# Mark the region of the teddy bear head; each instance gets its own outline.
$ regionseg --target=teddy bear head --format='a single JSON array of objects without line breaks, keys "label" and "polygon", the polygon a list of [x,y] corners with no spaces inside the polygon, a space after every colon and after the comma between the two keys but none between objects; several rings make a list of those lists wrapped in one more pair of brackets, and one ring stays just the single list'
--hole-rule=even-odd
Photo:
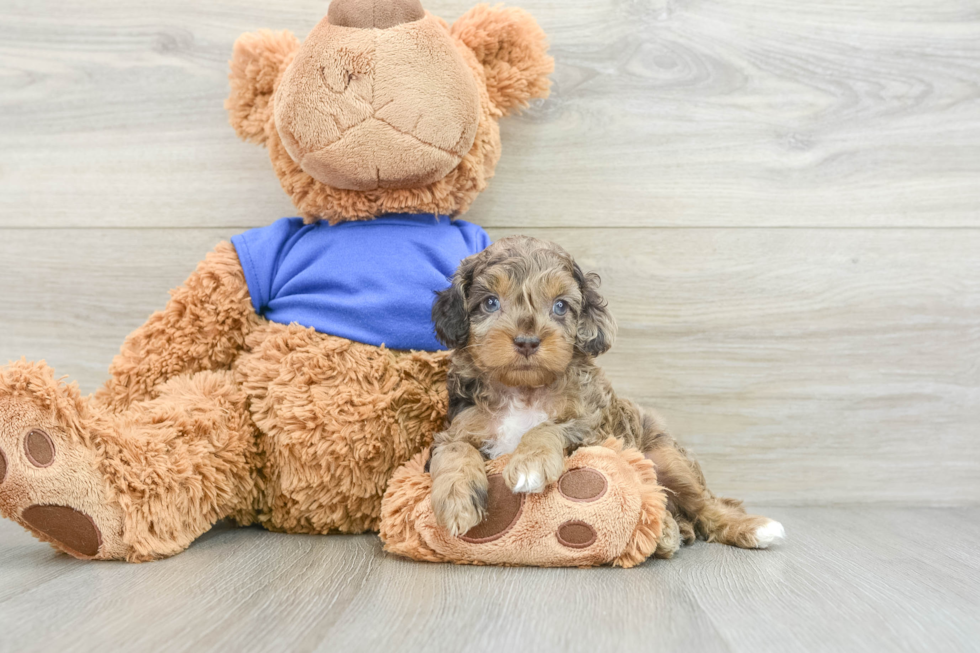
[{"label": "teddy bear head", "polygon": [[242,35],[235,43],[230,75],[231,92],[226,104],[232,126],[243,139],[265,145],[282,186],[307,222],[324,219],[334,223],[400,212],[460,215],[486,187],[501,153],[498,118],[525,106],[531,98],[547,96],[553,62],[546,52],[545,35],[530,15],[517,8],[476,6],[451,26],[423,10],[419,0],[333,0],[325,17],[301,44],[290,32],[261,31]]}]

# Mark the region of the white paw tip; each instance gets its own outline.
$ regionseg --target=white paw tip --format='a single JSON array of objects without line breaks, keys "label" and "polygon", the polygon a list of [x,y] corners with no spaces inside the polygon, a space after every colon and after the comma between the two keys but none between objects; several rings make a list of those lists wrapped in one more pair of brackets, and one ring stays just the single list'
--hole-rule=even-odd
[{"label": "white paw tip", "polygon": [[782,542],[786,539],[786,535],[785,530],[781,523],[771,520],[755,531],[755,535],[757,540],[756,548],[764,549]]},{"label": "white paw tip", "polygon": [[533,493],[540,492],[543,488],[540,475],[534,472],[527,473],[529,474],[520,473],[516,484],[512,490],[516,493]]}]

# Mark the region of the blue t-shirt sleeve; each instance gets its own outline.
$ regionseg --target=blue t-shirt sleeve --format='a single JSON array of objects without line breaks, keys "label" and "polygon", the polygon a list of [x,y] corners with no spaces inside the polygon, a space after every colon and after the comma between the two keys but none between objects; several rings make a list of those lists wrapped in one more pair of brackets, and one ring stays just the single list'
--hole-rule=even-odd
[{"label": "blue t-shirt sleeve", "polygon": [[453,223],[460,231],[468,250],[468,255],[479,253],[488,247],[492,242],[486,231],[481,227],[472,223],[462,220],[457,220]]},{"label": "blue t-shirt sleeve", "polygon": [[250,230],[231,238],[244,272],[253,307],[258,314],[262,315],[272,298],[273,282],[283,253],[291,238],[304,226],[301,218],[283,218],[268,226]]}]

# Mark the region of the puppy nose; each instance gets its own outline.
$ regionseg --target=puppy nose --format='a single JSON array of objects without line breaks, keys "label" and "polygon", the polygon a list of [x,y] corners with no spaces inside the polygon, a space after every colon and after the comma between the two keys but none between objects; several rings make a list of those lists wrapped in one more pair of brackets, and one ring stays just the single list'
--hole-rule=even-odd
[{"label": "puppy nose", "polygon": [[519,353],[525,356],[529,356],[536,352],[540,344],[540,338],[533,336],[518,336],[513,339],[515,346]]}]

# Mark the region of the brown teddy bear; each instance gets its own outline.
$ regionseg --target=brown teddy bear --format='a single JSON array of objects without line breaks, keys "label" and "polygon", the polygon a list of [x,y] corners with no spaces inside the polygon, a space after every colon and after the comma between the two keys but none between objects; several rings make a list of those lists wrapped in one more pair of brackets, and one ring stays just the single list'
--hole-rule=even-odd
[{"label": "brown teddy bear", "polygon": [[[266,146],[279,180],[301,214],[218,244],[165,306],[125,340],[104,386],[88,398],[61,382],[45,364],[20,360],[0,370],[0,511],[58,549],[79,558],[147,561],[177,554],[222,518],[291,533],[359,532],[380,529],[382,496],[395,469],[415,457],[416,464],[446,420],[446,354],[434,339],[428,313],[434,292],[444,287],[458,262],[489,243],[484,231],[457,218],[486,186],[501,153],[497,119],[547,94],[552,66],[542,30],[525,11],[477,6],[451,26],[424,11],[417,0],[336,0],[302,45],[291,33],[263,31],[243,35],[235,43],[226,108],[240,137]],[[623,554],[640,514],[640,503],[614,535],[623,541],[584,562],[609,562]],[[389,534],[417,533],[393,501]],[[517,563],[583,564],[582,557],[545,558],[518,555]],[[404,493],[402,505],[411,504],[421,530],[429,523],[414,511],[424,497]],[[632,461],[651,487],[649,463]],[[654,523],[663,502],[659,495],[649,505]],[[613,481],[627,472],[606,460]],[[427,559],[453,559],[451,551]]]}]

